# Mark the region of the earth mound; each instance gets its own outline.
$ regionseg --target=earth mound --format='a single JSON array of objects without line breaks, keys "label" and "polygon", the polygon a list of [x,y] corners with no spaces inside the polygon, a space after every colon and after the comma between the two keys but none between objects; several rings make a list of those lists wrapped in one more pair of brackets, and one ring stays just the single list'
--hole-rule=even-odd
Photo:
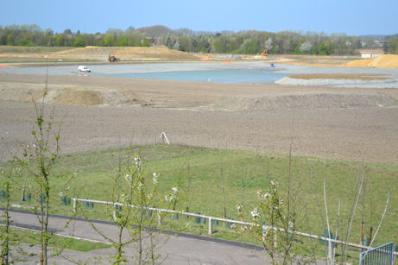
[{"label": "earth mound", "polygon": [[196,56],[186,53],[179,51],[169,49],[163,46],[157,47],[97,47],[90,46],[83,48],[77,48],[60,51],[49,54],[49,58],[54,59],[94,60],[105,61],[107,60],[109,55],[113,55],[114,56],[122,61],[141,60],[199,60]]},{"label": "earth mound", "polygon": [[387,68],[398,68],[398,55],[386,54],[387,55],[382,55],[375,57],[377,58],[369,59],[356,60],[346,63],[345,66],[350,67],[366,67]]}]

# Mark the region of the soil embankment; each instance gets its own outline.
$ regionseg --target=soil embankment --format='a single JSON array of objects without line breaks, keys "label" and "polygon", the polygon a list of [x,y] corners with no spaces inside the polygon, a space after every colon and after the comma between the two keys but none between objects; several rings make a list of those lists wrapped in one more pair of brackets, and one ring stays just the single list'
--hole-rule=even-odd
[{"label": "soil embankment", "polygon": [[398,55],[387,54],[385,55],[381,55],[376,57],[376,58],[371,59],[367,59],[355,60],[347,63],[343,66],[350,67],[365,67],[386,68],[398,68]]},{"label": "soil embankment", "polygon": [[46,62],[47,60],[51,62],[107,62],[109,55],[112,55],[119,59],[121,62],[126,61],[182,61],[199,60],[198,57],[188,53],[170,49],[162,46],[158,47],[93,47],[91,46],[79,48],[58,48],[36,47],[29,48],[5,46],[6,47],[0,47],[0,61],[9,62]]},{"label": "soil embankment", "polygon": [[[394,106],[398,98],[398,89],[361,89],[357,88],[345,89],[326,87],[297,87],[277,85],[231,84],[199,83],[156,80],[145,80],[122,78],[114,78],[91,76],[49,76],[48,102],[54,104],[75,105],[137,106],[159,108],[196,109],[205,110],[220,110],[235,111],[266,110],[278,108],[312,108],[372,106]],[[43,86],[43,77],[39,75],[0,74],[0,95],[3,100],[26,102],[30,102],[32,98],[39,99]]]}]

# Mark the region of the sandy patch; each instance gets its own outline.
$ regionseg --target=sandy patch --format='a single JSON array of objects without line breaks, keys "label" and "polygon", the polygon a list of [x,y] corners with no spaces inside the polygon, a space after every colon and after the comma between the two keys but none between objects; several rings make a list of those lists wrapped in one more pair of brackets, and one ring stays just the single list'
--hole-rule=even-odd
[{"label": "sandy patch", "polygon": [[387,68],[398,68],[398,55],[386,54],[388,55],[380,55],[373,59],[367,59],[355,60],[347,63],[343,66],[352,67],[366,67]]}]

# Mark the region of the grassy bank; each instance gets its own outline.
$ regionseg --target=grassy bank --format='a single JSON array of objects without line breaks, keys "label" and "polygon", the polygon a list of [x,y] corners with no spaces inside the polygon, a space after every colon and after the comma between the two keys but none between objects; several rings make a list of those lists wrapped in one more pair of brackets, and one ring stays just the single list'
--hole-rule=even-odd
[{"label": "grassy bank", "polygon": [[[271,179],[278,181],[283,192],[287,191],[289,171],[289,157],[264,155],[246,151],[221,150],[182,146],[151,145],[119,150],[83,153],[63,156],[55,169],[57,176],[51,182],[54,198],[58,198],[58,194],[62,191],[69,196],[106,200],[111,200],[112,186],[112,177],[116,174],[119,162],[132,161],[135,153],[141,153],[146,173],[150,178],[153,171],[159,174],[160,191],[163,195],[176,185],[179,189],[178,209],[221,217],[226,213],[226,217],[237,219],[236,204],[244,205],[244,219],[250,221],[250,212],[256,204],[256,192],[261,189],[267,189]],[[362,221],[367,234],[372,226],[374,232],[384,209],[388,193],[391,193],[391,202],[381,229],[376,239],[376,243],[391,241],[398,242],[397,226],[398,212],[398,194],[393,192],[398,180],[398,165],[390,164],[375,164],[345,161],[335,161],[295,156],[291,159],[290,174],[290,184],[296,198],[294,205],[299,213],[298,225],[300,230],[321,235],[326,227],[323,206],[323,182],[326,177],[330,219],[335,228],[339,201],[341,206],[340,229],[339,234],[343,234],[354,199],[358,176],[365,174],[364,195],[359,202],[350,240],[354,242],[359,242]],[[35,196],[30,179],[25,177],[16,178],[18,189],[12,193],[13,201],[21,201],[23,187]],[[94,209],[87,209],[87,214],[91,217],[109,218],[111,210],[95,206]],[[58,199],[54,212],[71,214],[71,206],[63,206]],[[241,240],[241,235],[229,235],[220,228],[217,237]],[[192,226],[190,230],[198,229]]]}]

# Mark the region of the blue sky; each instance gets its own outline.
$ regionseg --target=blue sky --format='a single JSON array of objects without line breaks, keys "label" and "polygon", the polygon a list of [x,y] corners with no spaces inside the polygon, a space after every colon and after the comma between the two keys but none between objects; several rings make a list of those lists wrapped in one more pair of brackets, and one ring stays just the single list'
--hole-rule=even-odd
[{"label": "blue sky", "polygon": [[84,32],[102,32],[109,28],[118,28],[125,29],[130,26],[137,27],[160,24],[175,28],[190,28],[196,30],[214,31],[229,30],[236,31],[250,29],[264,30],[274,32],[288,30],[305,32],[310,31],[330,33],[344,33],[357,35],[370,34],[393,34],[398,33],[398,0],[273,0],[247,0],[243,1],[231,0],[198,0],[194,1],[160,0],[114,0],[110,1],[96,0],[0,0],[0,25],[21,24],[36,24],[44,28],[51,28],[56,31],[62,31],[67,28]]}]

